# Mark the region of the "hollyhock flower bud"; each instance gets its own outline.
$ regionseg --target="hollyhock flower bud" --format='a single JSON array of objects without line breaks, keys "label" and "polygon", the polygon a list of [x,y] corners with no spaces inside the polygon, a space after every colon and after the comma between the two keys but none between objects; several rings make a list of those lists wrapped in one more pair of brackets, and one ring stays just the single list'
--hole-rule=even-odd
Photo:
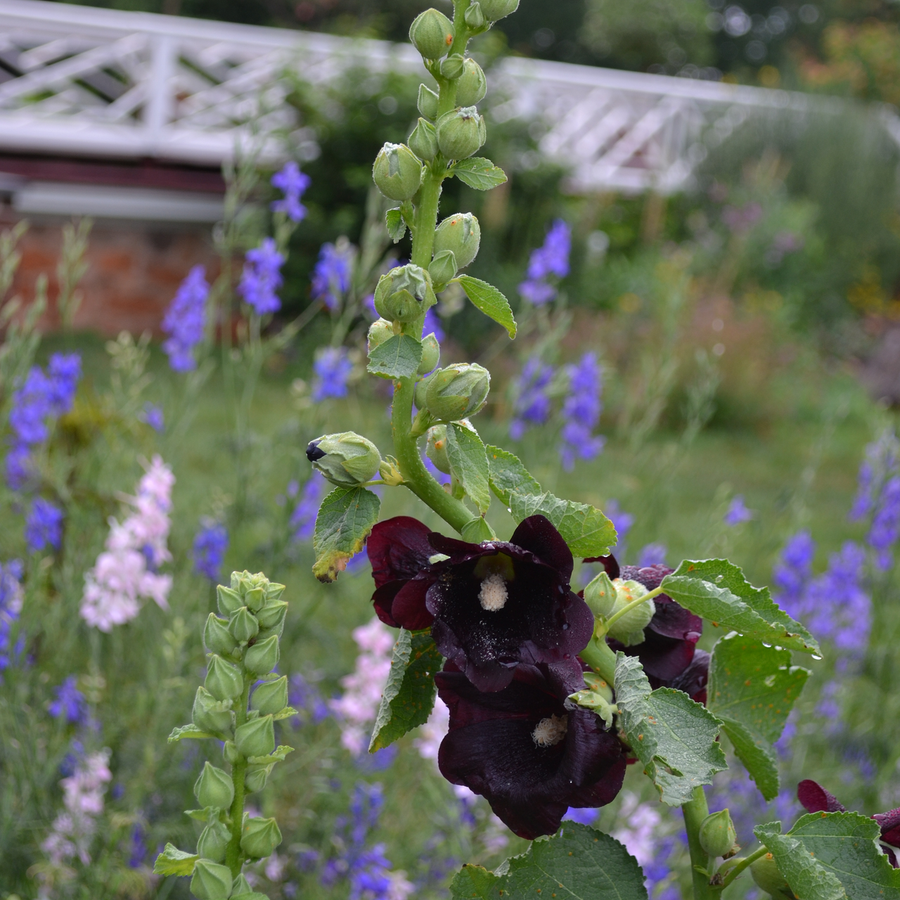
[{"label": "hollyhock flower bud", "polygon": [[433,370],[438,364],[440,357],[440,345],[434,333],[430,333],[423,338],[422,343],[423,349],[422,358],[418,370],[418,374],[426,374]]},{"label": "hollyhock flower bud", "polygon": [[229,617],[246,604],[237,590],[220,585],[217,585],[217,603],[219,611],[222,616]]},{"label": "hollyhock flower bud", "polygon": [[218,701],[205,687],[199,686],[197,691],[192,709],[192,721],[194,725],[204,731],[216,734],[230,733],[233,723],[233,714],[231,710],[231,701]]},{"label": "hollyhock flower bud", "polygon": [[278,601],[270,602],[264,607],[257,612],[256,617],[262,629],[276,629],[280,631],[283,627],[288,606],[287,601]]},{"label": "hollyhock flower bud", "polygon": [[445,78],[451,80],[459,78],[464,73],[464,59],[461,54],[452,54],[441,62],[440,67],[441,75]]},{"label": "hollyhock flower bud", "polygon": [[439,149],[448,159],[465,159],[477,152],[486,141],[486,127],[484,119],[474,106],[457,108],[446,113],[437,120],[436,126]]},{"label": "hollyhock flower bud", "polygon": [[258,859],[266,857],[272,854],[282,841],[282,835],[275,819],[271,818],[249,818],[243,825],[241,841],[241,848],[249,857]]},{"label": "hollyhock flower bud", "polygon": [[208,652],[217,653],[230,653],[236,648],[236,642],[228,627],[228,621],[217,617],[214,613],[210,613],[204,628],[204,644]]},{"label": "hollyhock flower bud", "polygon": [[239,752],[246,758],[267,756],[275,750],[275,740],[273,719],[272,715],[266,715],[249,721],[237,728],[235,732],[235,744]]},{"label": "hollyhock flower bud", "polygon": [[479,364],[458,364],[437,371],[429,378],[425,398],[428,411],[439,421],[457,421],[475,414],[484,406],[490,389],[490,372]]},{"label": "hollyhock flower bud", "polygon": [[244,780],[247,791],[252,792],[257,792],[263,789],[266,785],[273,766],[271,765],[248,766]]},{"label": "hollyhock flower bud", "polygon": [[772,854],[768,853],[754,861],[750,866],[751,876],[758,887],[773,898],[780,900],[793,900],[794,894],[784,877],[779,870]]},{"label": "hollyhock flower bud", "polygon": [[[610,637],[620,642],[626,647],[631,647],[642,643],[644,639],[644,629],[650,622],[656,610],[652,600],[648,600],[631,609],[615,622],[611,626],[608,633]],[[647,589],[637,581],[622,581],[618,579],[613,583],[617,591],[614,607],[610,615],[620,612],[624,607],[648,593]]]},{"label": "hollyhock flower bud", "polygon": [[378,449],[371,441],[353,432],[346,432],[337,434],[325,435],[310,442],[305,455],[315,468],[334,484],[344,487],[353,487],[370,481],[378,471],[381,459]]},{"label": "hollyhock flower bud", "polygon": [[583,594],[586,603],[595,615],[605,618],[609,617],[615,608],[617,593],[616,587],[605,571],[598,574],[585,588]]},{"label": "hollyhock flower bud", "polygon": [[190,885],[190,891],[197,900],[227,900],[232,894],[232,879],[230,867],[205,859],[199,859],[195,865]]},{"label": "hollyhock flower bud", "polygon": [[417,108],[421,115],[426,119],[432,121],[437,117],[439,99],[438,95],[424,84],[420,84],[417,100]]},{"label": "hollyhock flower bud", "polygon": [[464,15],[464,19],[469,28],[476,30],[480,30],[484,28],[487,23],[487,21],[483,13],[479,1],[475,0],[466,11]]},{"label": "hollyhock flower bud", "polygon": [[276,666],[280,657],[279,639],[275,634],[247,648],[243,661],[246,668],[255,674],[262,675],[270,673]]},{"label": "hollyhock flower bud", "polygon": [[483,70],[476,61],[467,57],[464,61],[464,68],[457,84],[456,102],[462,107],[474,106],[483,99],[486,93],[486,78]]},{"label": "hollyhock flower bud", "polygon": [[435,255],[447,250],[453,251],[457,266],[461,269],[469,265],[476,257],[479,249],[481,235],[480,226],[476,217],[470,213],[457,213],[442,220],[436,228],[434,242],[434,251]]},{"label": "hollyhock flower bud", "polygon": [[450,474],[450,468],[449,459],[447,453],[446,425],[437,425],[429,429],[427,433],[426,444],[426,454],[438,470],[446,474]]},{"label": "hollyhock flower bud", "polygon": [[266,601],[266,590],[264,585],[258,585],[248,588],[243,594],[245,604],[251,611],[255,612],[261,608]]},{"label": "hollyhock flower bud", "polygon": [[380,318],[370,325],[367,337],[367,349],[369,353],[389,339],[394,335],[394,330],[391,322],[384,318]]},{"label": "hollyhock flower bud", "polygon": [[436,254],[428,268],[429,275],[431,276],[432,280],[439,288],[444,285],[457,275],[458,268],[454,253],[449,250],[444,250]]},{"label": "hollyhock flower bud", "polygon": [[259,630],[259,623],[256,618],[247,607],[242,607],[232,615],[227,628],[237,641],[246,643],[255,637]]},{"label": "hollyhock flower bud", "polygon": [[223,743],[223,757],[226,762],[233,766],[241,757],[241,756],[236,747],[233,740],[228,740]]},{"label": "hollyhock flower bud", "polygon": [[438,146],[435,126],[425,119],[420,117],[415,128],[408,138],[408,145],[418,158],[424,161],[431,161],[438,154]]},{"label": "hollyhock flower bud", "polygon": [[232,888],[232,900],[238,900],[245,894],[251,894],[250,900],[259,900],[258,896],[252,896],[253,892],[252,887],[242,872],[234,881]]},{"label": "hollyhock flower bud", "polygon": [[724,857],[731,854],[734,849],[736,841],[736,831],[728,809],[724,809],[711,814],[701,823],[699,834],[699,841],[704,851],[713,857]]},{"label": "hollyhock flower bud", "polygon": [[519,0],[479,0],[482,12],[489,21],[494,22],[511,14],[518,8]]},{"label": "hollyhock flower bud", "polygon": [[243,690],[243,678],[239,669],[235,666],[225,661],[220,656],[213,654],[210,659],[208,665],[208,670],[204,684],[207,690],[218,700],[232,700],[240,696]]},{"label": "hollyhock flower bud", "polygon": [[226,849],[231,837],[230,831],[226,824],[215,819],[206,826],[198,839],[197,852],[202,858],[217,862],[224,862]]},{"label": "hollyhock flower bud", "polygon": [[271,582],[267,580],[264,586],[265,598],[265,605],[280,599],[287,587],[283,584]]},{"label": "hollyhock flower bud", "polygon": [[437,302],[432,286],[430,277],[424,268],[410,264],[402,267],[396,267],[379,279],[374,296],[375,307],[380,316],[390,321],[405,323],[412,322]]},{"label": "hollyhock flower bud", "polygon": [[454,40],[455,32],[453,25],[449,18],[436,9],[431,8],[418,15],[410,27],[409,36],[410,40],[425,60],[434,60],[442,58],[448,51]]},{"label": "hollyhock flower bud", "polygon": [[376,158],[373,168],[373,180],[383,195],[395,201],[403,201],[411,199],[420,188],[422,177],[422,163],[409,147],[403,144],[385,143]]},{"label": "hollyhock flower bud", "polygon": [[203,769],[194,786],[193,791],[196,798],[201,807],[212,807],[222,809],[229,809],[234,798],[234,786],[230,775],[223,770],[213,766],[209,762],[205,762]]},{"label": "hollyhock flower bud", "polygon": [[250,703],[251,709],[258,710],[262,715],[277,714],[288,705],[288,693],[287,676],[283,676],[277,680],[260,684],[253,692]]}]

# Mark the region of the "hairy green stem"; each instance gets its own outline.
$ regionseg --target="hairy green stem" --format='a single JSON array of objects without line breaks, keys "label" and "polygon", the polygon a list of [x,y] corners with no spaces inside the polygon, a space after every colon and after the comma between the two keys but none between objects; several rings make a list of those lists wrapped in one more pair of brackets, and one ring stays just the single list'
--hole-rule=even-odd
[{"label": "hairy green stem", "polygon": [[715,895],[715,891],[710,884],[709,868],[710,864],[710,857],[702,848],[699,835],[701,825],[709,814],[707,802],[702,786],[694,787],[692,798],[682,806],[682,810],[687,834],[691,861],[693,892],[693,900],[711,900]]},{"label": "hairy green stem", "polygon": [[762,846],[751,854],[737,861],[728,870],[723,879],[720,889],[723,890],[735,881],[743,871],[747,869],[752,863],[766,855],[768,851],[765,846]]},{"label": "hairy green stem", "polygon": [[602,635],[595,636],[578,656],[586,663],[612,687],[615,682],[616,654],[606,643]]},{"label": "hairy green stem", "polygon": [[612,625],[633,609],[663,593],[664,589],[661,586],[637,598],[629,603],[605,620],[605,630],[607,633]]}]

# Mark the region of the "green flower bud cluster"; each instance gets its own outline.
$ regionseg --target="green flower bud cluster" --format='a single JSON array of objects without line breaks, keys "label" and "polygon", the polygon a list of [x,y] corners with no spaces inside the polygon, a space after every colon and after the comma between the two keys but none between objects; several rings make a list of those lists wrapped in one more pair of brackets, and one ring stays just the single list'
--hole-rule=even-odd
[{"label": "green flower bud cluster", "polygon": [[396,267],[380,278],[375,290],[374,301],[376,310],[381,317],[389,321],[404,324],[413,322],[437,302],[430,275],[424,268],[411,264]]}]

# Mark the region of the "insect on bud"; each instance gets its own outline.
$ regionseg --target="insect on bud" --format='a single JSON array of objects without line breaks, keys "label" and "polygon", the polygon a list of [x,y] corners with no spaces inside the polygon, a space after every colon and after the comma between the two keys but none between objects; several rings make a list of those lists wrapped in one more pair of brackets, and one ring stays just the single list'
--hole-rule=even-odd
[{"label": "insect on bud", "polygon": [[232,877],[230,867],[202,858],[196,862],[190,884],[190,891],[197,900],[226,900],[232,895]]},{"label": "insect on bud", "polygon": [[380,316],[392,322],[408,323],[413,321],[437,302],[430,277],[426,270],[412,263],[401,267],[396,267],[379,279],[374,296],[375,307]]},{"label": "insect on bud", "polygon": [[408,145],[420,160],[430,161],[435,157],[438,151],[437,135],[434,125],[425,119],[420,117],[415,128],[408,138]]},{"label": "insect on bud", "polygon": [[444,250],[436,254],[428,268],[428,271],[434,283],[439,287],[448,283],[457,274],[458,268],[456,261],[455,254],[450,250]]},{"label": "insect on bud", "polygon": [[442,220],[435,230],[434,245],[435,256],[443,251],[448,250],[452,251],[459,270],[467,267],[476,257],[479,249],[481,233],[477,218],[472,213],[456,213]]},{"label": "insect on bud", "polygon": [[410,27],[409,36],[410,40],[425,60],[437,60],[446,55],[455,38],[455,31],[451,20],[438,10],[431,8],[418,15]]},{"label": "insect on bud", "polygon": [[353,432],[346,432],[336,434],[324,435],[310,442],[305,455],[315,468],[334,484],[344,487],[352,487],[370,481],[378,471],[381,457],[377,447],[369,440]]},{"label": "insect on bud", "polygon": [[473,155],[486,141],[486,127],[484,119],[474,106],[456,108],[446,113],[439,118],[436,124],[438,144],[442,154],[451,159],[464,159]]},{"label": "insect on bud", "polygon": [[473,106],[482,100],[486,92],[486,78],[483,70],[476,61],[467,57],[464,61],[464,69],[458,81],[457,88],[456,102],[462,107]]},{"label": "insect on bud", "polygon": [[422,165],[418,157],[404,144],[385,143],[376,158],[373,168],[373,180],[383,195],[393,200],[404,201],[412,198],[420,187],[422,178]]},{"label": "insect on bud", "polygon": [[459,364],[435,371],[429,378],[425,394],[426,408],[437,420],[447,422],[459,420],[475,414],[483,407],[488,395],[490,386],[490,374],[487,369],[477,364]]},{"label": "insect on bud", "polygon": [[420,84],[417,100],[417,107],[420,114],[427,120],[433,121],[437,116],[439,101],[438,95],[424,84]]}]

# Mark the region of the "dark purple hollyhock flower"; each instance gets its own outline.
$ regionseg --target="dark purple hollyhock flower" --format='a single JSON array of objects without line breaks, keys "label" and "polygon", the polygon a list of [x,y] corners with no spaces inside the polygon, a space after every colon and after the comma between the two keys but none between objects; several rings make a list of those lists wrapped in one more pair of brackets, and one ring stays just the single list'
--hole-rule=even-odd
[{"label": "dark purple hollyhock flower", "polygon": [[[803,780],[798,786],[798,800],[808,812],[847,812],[846,808],[830,793],[813,780]],[[881,842],[885,845],[883,848],[893,868],[899,868],[897,856],[892,848],[900,849],[900,807],[888,812],[871,816],[881,828]]]},{"label": "dark purple hollyhock flower", "polygon": [[[695,646],[702,633],[702,619],[686,610],[664,593],[654,598],[656,612],[644,630],[644,642],[627,648],[611,638],[607,641],[613,649],[638,657],[653,688],[672,687],[683,690],[699,702],[704,702],[709,660],[708,654],[699,655],[695,664]],[[661,564],[646,567],[620,566],[612,555],[593,560],[602,562],[610,578],[636,581],[649,590],[655,590],[673,569]]]},{"label": "dark purple hollyhock flower", "polygon": [[574,560],[564,540],[547,518],[536,514],[520,523],[509,542],[491,541],[473,544],[440,535],[414,519],[399,517],[376,525],[367,543],[377,590],[373,596],[377,614],[385,623],[414,630],[430,627],[438,650],[461,669],[478,690],[497,691],[510,684],[516,664],[555,663],[574,659],[588,643],[593,633],[594,618],[587,605],[569,586]]},{"label": "dark purple hollyhock flower", "polygon": [[626,765],[625,751],[617,738],[592,711],[576,707],[568,710],[564,702],[568,695],[585,687],[582,671],[577,660],[551,665],[518,665],[509,684],[500,691],[480,692],[451,662],[435,678],[439,694],[450,710],[449,730],[440,747],[438,761],[441,772],[451,783],[464,785],[487,799],[495,814],[518,836],[529,839],[556,832],[569,807],[596,808],[612,802],[622,786]]}]

